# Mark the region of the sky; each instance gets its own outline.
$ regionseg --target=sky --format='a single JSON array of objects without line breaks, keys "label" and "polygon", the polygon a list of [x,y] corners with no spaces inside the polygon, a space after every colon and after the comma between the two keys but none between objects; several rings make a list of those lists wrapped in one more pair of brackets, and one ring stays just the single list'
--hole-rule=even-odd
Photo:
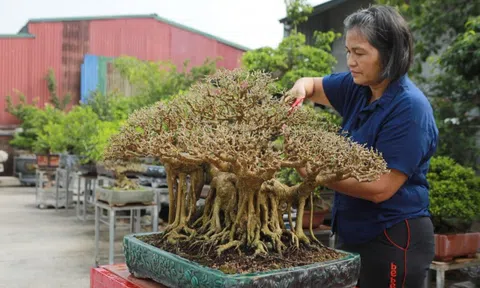
[{"label": "sky", "polygon": [[[159,16],[253,49],[266,46],[276,47],[283,37],[283,26],[278,21],[286,15],[284,0],[74,0],[0,0],[0,34],[16,34],[27,23],[29,19],[80,16],[92,16],[138,14],[150,14],[155,13]],[[314,6],[330,0],[307,0],[310,4]]]}]

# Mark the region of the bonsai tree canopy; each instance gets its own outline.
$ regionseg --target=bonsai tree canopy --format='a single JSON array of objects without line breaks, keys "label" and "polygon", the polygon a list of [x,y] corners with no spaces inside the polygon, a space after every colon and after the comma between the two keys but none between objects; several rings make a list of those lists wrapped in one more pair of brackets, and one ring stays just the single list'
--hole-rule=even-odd
[{"label": "bonsai tree canopy", "polygon": [[[160,241],[166,245],[177,245],[181,243],[191,246],[215,248],[218,256],[228,250],[250,251],[255,255],[264,255],[274,252],[281,253],[290,247],[298,248],[320,246],[316,239],[307,237],[302,228],[302,218],[306,201],[312,194],[315,188],[328,182],[351,178],[361,181],[373,181],[388,171],[384,159],[375,151],[364,147],[337,133],[338,129],[330,124],[312,108],[304,107],[289,114],[289,96],[283,92],[279,98],[270,75],[260,72],[250,72],[239,69],[231,71],[221,70],[192,86],[188,93],[137,111],[129,117],[126,124],[117,135],[113,136],[105,152],[105,159],[112,161],[128,161],[140,157],[156,157],[164,164],[167,171],[170,201],[169,224]],[[306,176],[300,184],[288,186],[275,179],[281,168],[299,168],[306,167]],[[203,212],[196,218],[196,203],[204,183],[203,177],[206,166],[211,167],[213,178]],[[283,220],[284,213],[289,213],[292,206],[298,207],[296,225],[287,230]]]}]

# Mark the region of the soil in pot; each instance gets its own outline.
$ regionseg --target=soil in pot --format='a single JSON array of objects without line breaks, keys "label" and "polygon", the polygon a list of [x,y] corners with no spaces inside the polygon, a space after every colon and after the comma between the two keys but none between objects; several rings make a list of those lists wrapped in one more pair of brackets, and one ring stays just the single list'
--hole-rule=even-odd
[{"label": "soil in pot", "polygon": [[[255,273],[307,265],[315,263],[344,258],[347,255],[337,250],[315,244],[309,246],[302,243],[298,249],[293,247],[285,250],[283,254],[271,253],[264,255],[253,256],[254,251],[246,250],[239,251],[231,249],[218,256],[214,247],[211,249],[205,249],[205,246],[192,244],[196,241],[186,242],[183,241],[173,245],[165,241],[161,242],[161,234],[154,234],[150,235],[142,235],[136,236],[138,239],[150,245],[210,268],[219,270],[226,274],[234,274]],[[285,242],[290,241],[285,237]]]}]

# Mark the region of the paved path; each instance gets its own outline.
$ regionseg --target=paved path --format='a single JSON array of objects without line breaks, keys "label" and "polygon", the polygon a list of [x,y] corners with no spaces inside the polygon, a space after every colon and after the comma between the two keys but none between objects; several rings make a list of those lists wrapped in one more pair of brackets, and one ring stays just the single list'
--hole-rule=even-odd
[{"label": "paved path", "polygon": [[[75,218],[75,211],[71,209],[67,212],[63,209],[56,211],[52,209],[41,210],[35,207],[35,189],[24,187],[0,187],[0,288],[59,288],[63,287],[76,288],[88,288],[90,284],[89,272],[94,263],[94,220],[84,222]],[[103,224],[101,236],[101,253],[105,254],[108,250],[107,237],[108,228]],[[117,233],[117,253],[121,253],[121,243],[122,233]],[[116,258],[116,262],[122,262],[125,260]]]}]

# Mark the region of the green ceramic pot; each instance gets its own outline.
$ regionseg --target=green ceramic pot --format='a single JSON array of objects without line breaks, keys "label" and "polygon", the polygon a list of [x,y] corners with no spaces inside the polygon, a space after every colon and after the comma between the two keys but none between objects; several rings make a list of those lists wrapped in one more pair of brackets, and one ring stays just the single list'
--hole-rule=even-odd
[{"label": "green ceramic pot", "polygon": [[258,273],[242,274],[226,274],[220,271],[203,266],[176,255],[147,244],[135,237],[142,235],[150,235],[156,233],[142,233],[124,237],[124,251],[129,272],[139,278],[148,278],[171,288],[203,287],[208,288],[253,287],[274,288],[293,287],[312,288],[355,287],[360,271],[360,255],[347,253],[346,258],[311,264],[310,265]]}]

